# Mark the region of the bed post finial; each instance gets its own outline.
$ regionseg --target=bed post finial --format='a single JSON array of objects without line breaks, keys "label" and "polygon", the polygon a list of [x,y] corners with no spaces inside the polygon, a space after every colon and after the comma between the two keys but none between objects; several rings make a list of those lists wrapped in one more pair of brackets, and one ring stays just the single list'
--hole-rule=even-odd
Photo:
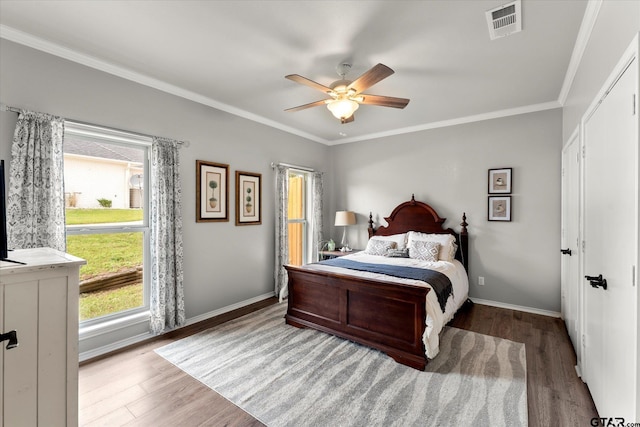
[{"label": "bed post finial", "polygon": [[460,234],[460,241],[462,257],[462,262],[468,274],[469,270],[469,255],[468,248],[469,246],[468,239],[469,241],[467,229],[468,224],[466,221],[466,212],[463,212],[462,221],[460,224],[462,228]]},{"label": "bed post finial", "polygon": [[466,221],[466,212],[463,212],[462,221],[460,224],[462,227],[461,234],[467,234],[467,228],[468,224]]},{"label": "bed post finial", "polygon": [[412,192],[411,203],[414,204],[415,204],[415,198],[413,193]]},{"label": "bed post finial", "polygon": [[373,224],[372,213],[370,210],[370,213],[368,223],[368,231],[369,237],[370,239],[373,235],[374,231]]}]

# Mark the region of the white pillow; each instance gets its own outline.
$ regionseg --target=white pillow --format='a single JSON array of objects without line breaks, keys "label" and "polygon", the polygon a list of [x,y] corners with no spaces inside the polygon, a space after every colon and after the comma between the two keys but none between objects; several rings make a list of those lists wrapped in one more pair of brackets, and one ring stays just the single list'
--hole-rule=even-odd
[{"label": "white pillow", "polygon": [[364,252],[371,255],[378,255],[382,256],[386,255],[389,250],[396,248],[396,241],[390,241],[378,239],[374,237],[369,240],[366,248]]},{"label": "white pillow", "polygon": [[408,245],[410,246],[412,241],[416,240],[429,241],[435,242],[440,244],[439,260],[451,262],[455,259],[455,255],[457,250],[457,246],[455,243],[455,236],[447,233],[443,234],[432,234],[410,231],[408,234]]},{"label": "white pillow", "polygon": [[396,248],[399,249],[405,249],[407,246],[407,237],[408,233],[402,233],[400,234],[391,235],[385,236],[373,236],[372,239],[382,240],[387,241],[392,241],[396,243]]},{"label": "white pillow", "polygon": [[437,262],[439,259],[439,255],[441,244],[433,241],[423,240],[412,240],[409,245],[409,254],[410,258],[418,259],[431,262]]}]

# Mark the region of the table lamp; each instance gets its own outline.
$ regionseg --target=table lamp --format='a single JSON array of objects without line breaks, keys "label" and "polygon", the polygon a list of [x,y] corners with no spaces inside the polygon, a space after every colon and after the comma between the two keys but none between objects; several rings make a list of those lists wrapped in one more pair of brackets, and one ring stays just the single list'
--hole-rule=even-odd
[{"label": "table lamp", "polygon": [[346,226],[355,225],[356,223],[356,217],[354,212],[350,211],[337,211],[336,213],[334,226],[343,226],[343,234],[341,244],[342,246],[341,251],[346,252],[351,251],[346,236]]}]

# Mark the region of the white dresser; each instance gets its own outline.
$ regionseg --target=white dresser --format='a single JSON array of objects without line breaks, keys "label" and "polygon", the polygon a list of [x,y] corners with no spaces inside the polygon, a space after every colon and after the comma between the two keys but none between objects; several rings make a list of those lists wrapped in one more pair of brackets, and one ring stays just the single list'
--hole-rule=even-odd
[{"label": "white dresser", "polygon": [[26,263],[22,265],[0,261],[0,334],[17,330],[18,347],[6,349],[8,341],[0,342],[0,426],[78,426],[78,309],[79,269],[87,261],[49,248],[10,251],[8,258]]}]

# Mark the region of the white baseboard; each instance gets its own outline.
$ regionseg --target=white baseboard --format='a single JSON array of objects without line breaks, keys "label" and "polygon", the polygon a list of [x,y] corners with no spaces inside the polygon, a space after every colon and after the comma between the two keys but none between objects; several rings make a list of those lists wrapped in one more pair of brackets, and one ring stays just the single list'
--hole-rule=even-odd
[{"label": "white baseboard", "polygon": [[[128,338],[103,346],[80,353],[79,360],[81,362],[112,352],[143,341],[153,337],[153,336],[150,332],[141,334]],[[199,322],[231,311],[263,300],[274,296],[274,292],[270,292],[262,295],[239,302],[186,320],[185,326],[191,325]]]},{"label": "white baseboard", "polygon": [[152,333],[144,333],[128,338],[103,346],[83,352],[79,354],[79,363],[108,353],[140,342],[153,337]]},{"label": "white baseboard", "polygon": [[575,368],[577,376],[583,380],[584,383],[584,378],[582,378],[582,376],[580,364],[576,364],[578,365],[575,365]]},{"label": "white baseboard", "polygon": [[191,325],[208,319],[231,311],[263,300],[275,296],[274,292],[271,292],[246,300],[212,311],[194,317],[187,320],[184,326]]},{"label": "white baseboard", "polygon": [[559,312],[549,311],[536,308],[529,307],[510,304],[488,300],[481,299],[475,298],[470,298],[473,302],[478,304],[491,306],[495,307],[508,309],[547,316],[559,318],[562,314]]}]

